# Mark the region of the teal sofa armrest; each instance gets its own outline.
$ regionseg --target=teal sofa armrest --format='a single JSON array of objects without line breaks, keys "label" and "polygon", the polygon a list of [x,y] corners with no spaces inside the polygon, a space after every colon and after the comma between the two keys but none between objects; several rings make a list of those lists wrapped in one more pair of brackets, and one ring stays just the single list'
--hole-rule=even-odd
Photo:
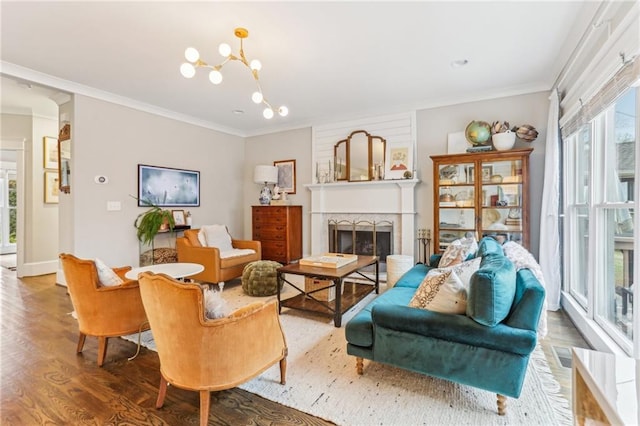
[{"label": "teal sofa armrest", "polygon": [[432,268],[437,268],[439,264],[442,255],[441,253],[437,253],[430,256],[429,261],[429,266],[434,267]]},{"label": "teal sofa armrest", "polygon": [[529,269],[520,269],[516,275],[516,280],[517,284],[513,307],[511,312],[504,322],[511,327],[535,331],[537,330],[540,317],[544,303],[545,297],[545,290]]},{"label": "teal sofa armrest", "polygon": [[485,326],[464,315],[445,314],[427,310],[398,305],[381,304],[373,307],[371,311],[374,330],[378,327],[416,335],[416,344],[419,344],[419,336],[428,337],[480,347],[527,356],[532,352],[535,347],[537,338],[535,331],[528,330],[511,327],[503,323],[492,327]]}]

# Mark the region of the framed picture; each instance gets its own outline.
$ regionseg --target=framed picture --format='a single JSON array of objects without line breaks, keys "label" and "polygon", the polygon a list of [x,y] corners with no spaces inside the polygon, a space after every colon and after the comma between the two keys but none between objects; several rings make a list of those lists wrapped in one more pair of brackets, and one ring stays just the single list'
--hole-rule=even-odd
[{"label": "framed picture", "polygon": [[385,179],[401,179],[405,178],[405,173],[407,172],[412,173],[413,158],[412,157],[412,149],[408,146],[390,146],[388,144],[388,155],[386,156],[385,175]]},{"label": "framed picture", "polygon": [[296,194],[296,160],[284,160],[280,161],[273,161],[274,166],[278,167],[278,180],[277,185],[281,191],[290,194]]},{"label": "framed picture", "polygon": [[57,166],[59,179],[58,177],[60,191],[63,193],[70,193],[71,153],[71,141],[68,137],[67,139],[58,139],[58,164]]},{"label": "framed picture", "polygon": [[196,207],[200,205],[200,172],[196,171],[163,167],[138,164],[138,206],[144,207],[152,204],[161,207],[176,207],[181,206]]},{"label": "framed picture", "polygon": [[57,138],[49,136],[45,136],[43,139],[43,167],[46,169],[58,169],[58,142]]},{"label": "framed picture", "polygon": [[185,214],[184,210],[172,210],[172,218],[173,216],[175,226],[185,226],[186,224]]},{"label": "framed picture", "polygon": [[59,183],[58,172],[54,170],[55,171],[44,171],[44,203],[49,204],[55,204],[59,202]]},{"label": "framed picture", "polygon": [[483,166],[482,169],[482,182],[489,182],[491,181],[491,177],[493,174],[493,167],[491,166]]}]

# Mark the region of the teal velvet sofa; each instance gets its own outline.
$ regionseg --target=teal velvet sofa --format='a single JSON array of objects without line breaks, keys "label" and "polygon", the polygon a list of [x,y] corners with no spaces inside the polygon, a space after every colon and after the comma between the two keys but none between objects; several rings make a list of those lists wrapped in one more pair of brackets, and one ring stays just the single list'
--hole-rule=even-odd
[{"label": "teal velvet sofa", "polygon": [[[499,243],[487,237],[480,242],[477,255],[482,257],[480,269],[472,275],[469,286],[466,315],[446,314],[407,306],[428,271],[437,264],[437,258],[431,260],[431,266],[417,264],[400,278],[394,287],[381,294],[348,322],[345,329],[348,354],[355,356],[358,374],[363,374],[363,359],[384,363],[405,369],[497,393],[498,414],[505,415],[507,397],[519,398],[531,354],[537,344],[537,328],[545,296],[544,288],[528,268],[516,272],[514,266],[505,256]],[[503,310],[503,319],[494,315],[499,310]]]}]

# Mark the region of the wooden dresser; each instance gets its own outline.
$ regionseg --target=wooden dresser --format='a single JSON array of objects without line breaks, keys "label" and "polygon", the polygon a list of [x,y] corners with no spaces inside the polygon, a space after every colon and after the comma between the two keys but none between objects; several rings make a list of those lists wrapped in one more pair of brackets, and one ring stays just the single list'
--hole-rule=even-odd
[{"label": "wooden dresser", "polygon": [[302,258],[302,206],[252,206],[252,239],[260,241],[262,248],[262,259],[276,261],[283,264],[287,264]]}]

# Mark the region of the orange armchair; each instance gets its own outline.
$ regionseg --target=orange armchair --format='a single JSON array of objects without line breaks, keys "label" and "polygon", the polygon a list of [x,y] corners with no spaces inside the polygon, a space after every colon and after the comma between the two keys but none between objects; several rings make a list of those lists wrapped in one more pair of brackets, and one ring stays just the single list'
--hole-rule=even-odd
[{"label": "orange armchair", "polygon": [[150,322],[160,361],[161,378],[156,408],[163,407],[168,383],[183,389],[200,391],[200,425],[207,425],[210,403],[210,392],[229,389],[254,378],[278,361],[280,365],[281,384],[285,384],[287,346],[279,318],[276,299],[253,303],[235,311],[228,317],[212,320],[205,319],[203,293],[199,285],[180,282],[166,275],[146,272],[139,277],[141,295]]},{"label": "orange armchair", "polygon": [[198,239],[199,229],[184,230],[184,236],[176,239],[176,245],[178,257],[178,262],[187,262],[200,264],[204,266],[204,271],[189,278],[196,280],[211,283],[217,283],[230,280],[234,278],[241,277],[245,266],[249,263],[254,261],[261,260],[261,241],[243,240],[231,239],[233,248],[238,249],[252,249],[256,253],[226,258],[220,258],[220,250],[216,247],[206,247],[202,246]]},{"label": "orange armchair", "polygon": [[79,331],[79,338],[77,348],[77,353],[81,353],[87,335],[99,337],[97,366],[102,366],[107,353],[108,338],[136,333],[142,330],[148,329],[147,317],[141,299],[138,281],[125,279],[124,275],[132,267],[114,268],[115,272],[124,280],[123,284],[106,288],[100,284],[96,267],[94,261],[80,259],[70,254],[61,253],[60,257],[70,297],[77,316]]}]

